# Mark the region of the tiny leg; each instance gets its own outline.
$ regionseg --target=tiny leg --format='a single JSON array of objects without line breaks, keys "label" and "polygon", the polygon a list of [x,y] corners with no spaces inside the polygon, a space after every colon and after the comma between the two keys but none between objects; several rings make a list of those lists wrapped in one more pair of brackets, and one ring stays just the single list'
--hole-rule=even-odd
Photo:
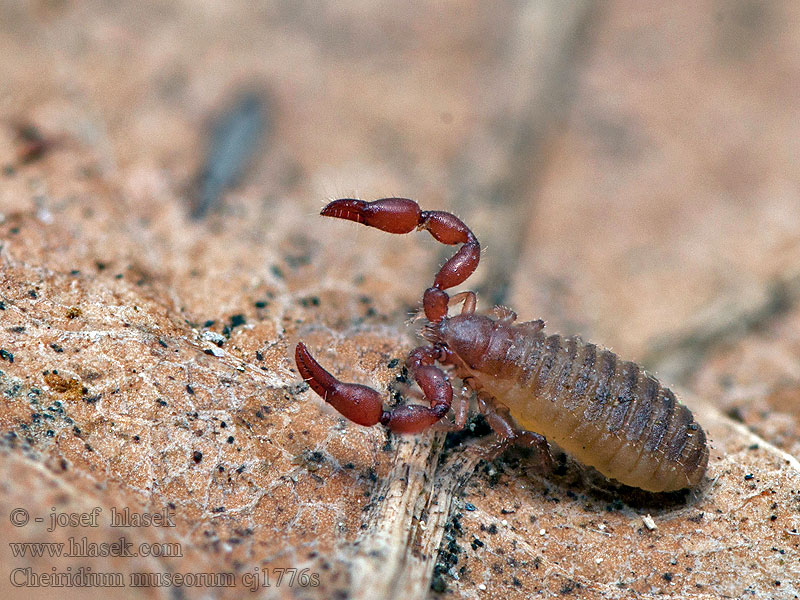
[{"label": "tiny leg", "polygon": [[508,410],[504,407],[493,406],[492,401],[479,393],[478,398],[479,408],[498,438],[496,442],[486,450],[485,460],[492,460],[500,455],[512,445],[519,445],[533,449],[541,472],[547,473],[553,470],[554,464],[548,443],[543,436],[531,431],[517,429],[513,424]]},{"label": "tiny leg", "polygon": [[448,305],[454,305],[463,302],[461,313],[463,315],[470,315],[475,314],[477,302],[476,294],[472,291],[464,291],[456,294],[449,299]]},{"label": "tiny leg", "polygon": [[433,426],[438,431],[445,431],[449,432],[456,431],[460,431],[465,428],[468,415],[469,401],[471,394],[471,390],[465,386],[462,390],[453,404],[454,414],[454,419],[453,423],[439,422]]}]

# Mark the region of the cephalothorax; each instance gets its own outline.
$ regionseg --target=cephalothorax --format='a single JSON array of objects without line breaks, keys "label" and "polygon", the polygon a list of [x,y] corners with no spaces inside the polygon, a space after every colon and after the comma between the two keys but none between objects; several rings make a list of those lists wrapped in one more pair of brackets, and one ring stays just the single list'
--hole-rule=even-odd
[{"label": "cephalothorax", "polygon": [[[619,360],[614,353],[572,337],[545,334],[543,320],[515,323],[516,315],[509,309],[497,307],[493,318],[475,313],[476,299],[474,292],[461,292],[452,298],[444,291],[462,283],[476,270],[480,256],[480,244],[467,226],[453,214],[437,211],[422,211],[416,202],[398,197],[368,202],[352,199],[335,200],[325,207],[320,214],[354,221],[392,233],[402,234],[424,229],[445,245],[464,244],[442,267],[423,297],[423,309],[428,322],[422,335],[431,343],[412,350],[405,364],[431,406],[407,405],[384,411],[380,393],[364,385],[340,382],[315,361],[302,342],[296,346],[295,358],[299,372],[312,389],[347,418],[366,427],[380,423],[399,433],[415,433],[435,424],[448,429],[462,429],[467,421],[467,402],[463,396],[454,397],[451,382],[437,364],[449,366],[477,395],[479,408],[501,440],[526,442],[547,450],[546,437],[584,463],[625,484],[656,492],[677,490],[697,485],[704,476],[708,460],[706,436],[689,409],[678,402],[673,393],[635,363]],[[448,317],[448,306],[463,301],[461,315]],[[456,415],[450,426],[439,422],[453,406]]]}]

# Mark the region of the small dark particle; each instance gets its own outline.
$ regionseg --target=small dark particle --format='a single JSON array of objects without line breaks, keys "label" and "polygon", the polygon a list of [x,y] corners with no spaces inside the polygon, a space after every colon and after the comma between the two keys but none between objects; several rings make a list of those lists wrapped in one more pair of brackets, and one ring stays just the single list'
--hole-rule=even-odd
[{"label": "small dark particle", "polygon": [[270,270],[275,277],[279,279],[283,279],[284,275],[281,269],[276,265],[271,265]]},{"label": "small dark particle", "polygon": [[17,128],[17,135],[19,145],[17,149],[17,157],[20,163],[25,164],[33,162],[41,158],[45,153],[51,144],[41,133],[37,127],[28,123],[27,125],[22,125]]},{"label": "small dark particle", "polygon": [[193,454],[193,459],[195,463],[200,463],[203,457],[203,456],[202,452],[198,451],[194,451]]},{"label": "small dark particle", "polygon": [[753,474],[746,474],[744,478],[745,481],[753,480],[754,476]]},{"label": "small dark particle", "polygon": [[62,347],[58,344],[56,343],[52,343],[48,345],[51,349],[57,353],[63,353],[64,351]]},{"label": "small dark particle", "polygon": [[227,423],[225,421],[221,421],[220,423],[220,427],[222,428],[226,428],[227,427]]},{"label": "small dark particle", "polygon": [[666,572],[662,574],[662,577],[665,581],[670,582],[673,580],[674,574],[671,572]]},{"label": "small dark particle", "polygon": [[758,450],[759,448],[759,444],[755,443],[748,446],[748,450]]},{"label": "small dark particle", "polygon": [[770,516],[770,521],[774,521],[773,522],[778,518],[776,514],[775,516],[774,514]]},{"label": "small dark particle", "polygon": [[399,360],[396,358],[392,359],[391,359],[387,365],[388,368],[391,369],[395,368],[399,364]]},{"label": "small dark particle", "polygon": [[254,304],[255,307],[261,309],[265,308],[270,304],[266,301],[256,301]]},{"label": "small dark particle", "polygon": [[230,444],[232,444],[234,442],[234,438],[233,436],[229,436],[227,439],[227,443]]},{"label": "small dark particle", "polygon": [[689,518],[688,520],[695,523],[698,523],[704,519],[704,514],[705,513],[701,512],[700,513]]},{"label": "small dark particle", "polygon": [[4,349],[0,349],[0,359],[6,360],[11,363],[15,362],[14,361],[14,355],[10,352],[9,352]]},{"label": "small dark particle", "polygon": [[95,265],[98,271],[102,271],[106,269],[107,268],[107,264],[101,261],[97,261],[96,260]]},{"label": "small dark particle", "polygon": [[201,170],[196,177],[191,200],[191,217],[196,220],[201,219],[217,207],[222,196],[226,190],[236,184],[247,167],[267,130],[267,123],[265,122],[266,104],[262,98],[253,93],[248,93],[226,107],[216,119],[212,129],[210,145]]},{"label": "small dark particle", "polygon": [[458,446],[469,439],[483,437],[492,433],[492,430],[485,418],[482,414],[478,413],[469,420],[467,427],[460,431],[449,432],[446,437],[444,447],[446,451]]},{"label": "small dark particle", "polygon": [[37,299],[38,297],[37,291],[32,289],[28,291],[28,296],[33,299]]},{"label": "small dark particle", "polygon": [[314,306],[319,306],[320,302],[319,298],[315,296],[311,296],[307,297],[304,297],[299,300],[300,304],[305,307]]},{"label": "small dark particle", "polygon": [[204,322],[203,327],[204,328],[209,328],[213,326],[215,322],[215,320],[208,320]]},{"label": "small dark particle", "polygon": [[619,499],[613,499],[612,502],[606,505],[606,511],[611,512],[619,511],[623,510],[625,506],[623,502]]},{"label": "small dark particle", "polygon": [[190,395],[194,395],[195,393],[195,392],[191,385],[187,384],[186,386],[186,390]]},{"label": "small dark particle", "polygon": [[210,349],[207,348],[203,350],[204,354],[209,355],[214,355],[214,351]]},{"label": "small dark particle", "polygon": [[435,572],[431,580],[431,590],[437,593],[443,593],[447,591],[447,586],[441,573],[439,572]]},{"label": "small dark particle", "polygon": [[565,595],[570,594],[576,589],[580,589],[582,587],[580,583],[572,580],[569,580],[562,586],[559,592],[561,595]]},{"label": "small dark particle", "polygon": [[260,351],[256,351],[255,354],[257,360],[259,361],[263,361],[264,358],[262,353]]},{"label": "small dark particle", "polygon": [[245,469],[245,465],[242,465],[236,469],[236,473],[239,474],[243,473]]},{"label": "small dark particle", "polygon": [[163,348],[167,348],[168,346],[166,342],[165,342],[161,339],[159,339],[158,342]]},{"label": "small dark particle", "polygon": [[162,406],[167,406],[167,402],[164,400],[159,398],[158,400],[157,398],[157,403]]},{"label": "small dark particle", "polygon": [[742,423],[744,422],[744,415],[740,407],[731,407],[726,413],[727,416],[733,420]]},{"label": "small dark particle", "polygon": [[25,332],[25,327],[23,326],[16,326],[8,329],[9,332],[17,334],[21,334]]},{"label": "small dark particle", "polygon": [[553,474],[559,476],[565,476],[568,470],[567,467],[565,463],[560,463],[558,466],[553,469]]},{"label": "small dark particle", "polygon": [[133,439],[134,442],[139,442],[140,440],[140,436],[138,435],[134,435],[132,439]]},{"label": "small dark particle", "polygon": [[312,256],[307,252],[302,252],[298,254],[296,253],[288,254],[284,255],[284,259],[286,263],[291,269],[295,270],[303,266],[307,265],[311,263]]},{"label": "small dark particle", "polygon": [[99,395],[92,395],[94,396],[89,396],[85,398],[84,399],[86,403],[91,404],[95,404],[102,397]]},{"label": "small dark particle", "polygon": [[245,324],[246,322],[245,316],[241,314],[237,314],[230,317],[230,329],[234,329],[234,328]]},{"label": "small dark particle", "polygon": [[471,546],[473,550],[477,550],[479,548],[484,546],[484,544],[481,540],[476,537],[475,537],[471,543]]},{"label": "small dark particle", "polygon": [[475,511],[476,509],[476,507],[471,503],[467,502],[464,506],[465,510],[470,511]]},{"label": "small dark particle", "polygon": [[4,310],[6,309],[5,305],[3,301],[0,301],[0,310]]},{"label": "small dark particle", "polygon": [[218,507],[212,508],[212,513],[221,513],[226,511],[226,510],[225,506],[222,506]]}]

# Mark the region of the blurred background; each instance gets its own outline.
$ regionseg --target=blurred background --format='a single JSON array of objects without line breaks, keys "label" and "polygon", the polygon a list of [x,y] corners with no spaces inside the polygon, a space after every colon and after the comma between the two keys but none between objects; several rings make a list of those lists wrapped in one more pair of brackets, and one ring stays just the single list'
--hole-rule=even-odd
[{"label": "blurred background", "polygon": [[[110,302],[169,316],[164,324],[230,340],[245,362],[264,355],[274,389],[291,384],[291,340],[311,337],[329,362],[349,335],[368,335],[384,354],[400,357],[414,342],[404,323],[449,250],[424,236],[392,237],[317,217],[324,202],[337,197],[411,197],[427,209],[452,210],[472,228],[484,247],[480,269],[464,287],[478,290],[480,308],[507,303],[525,320],[544,318],[552,331],[579,335],[642,363],[699,403],[715,407],[796,458],[800,455],[800,4],[791,1],[611,2],[305,2],[89,2],[9,0],[0,4],[0,220],[7,281],[22,297],[38,285],[61,295],[51,316],[72,303]],[[21,379],[59,366],[86,382],[82,363],[47,354],[25,363],[35,344],[8,333],[3,346],[18,357],[13,367]],[[108,449],[107,474],[123,481],[132,475],[125,448]],[[109,362],[92,383],[104,395],[131,374]],[[376,452],[383,440],[359,432],[347,452]],[[322,544],[335,544],[344,505],[343,499],[332,511]],[[301,454],[311,442],[269,437],[283,453]],[[147,501],[170,499],[144,481],[137,492]],[[4,422],[9,432],[29,417],[11,411]],[[124,319],[121,312],[100,320],[113,329]],[[108,404],[102,422],[127,411]],[[159,396],[146,381],[136,394]],[[320,408],[305,395],[304,415]],[[308,542],[295,526],[291,545]],[[359,376],[366,384],[373,375],[365,366]]]}]

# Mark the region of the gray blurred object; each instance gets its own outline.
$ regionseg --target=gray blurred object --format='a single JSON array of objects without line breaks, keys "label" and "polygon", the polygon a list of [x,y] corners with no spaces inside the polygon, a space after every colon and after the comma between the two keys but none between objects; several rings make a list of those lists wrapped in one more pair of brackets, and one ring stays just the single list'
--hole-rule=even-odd
[{"label": "gray blurred object", "polygon": [[227,189],[237,184],[245,170],[249,165],[255,152],[268,132],[268,103],[262,95],[250,91],[241,95],[232,103],[225,108],[212,124],[211,141],[200,171],[196,177],[190,196],[191,218],[197,220],[204,218],[210,212],[217,209],[221,198]]}]

